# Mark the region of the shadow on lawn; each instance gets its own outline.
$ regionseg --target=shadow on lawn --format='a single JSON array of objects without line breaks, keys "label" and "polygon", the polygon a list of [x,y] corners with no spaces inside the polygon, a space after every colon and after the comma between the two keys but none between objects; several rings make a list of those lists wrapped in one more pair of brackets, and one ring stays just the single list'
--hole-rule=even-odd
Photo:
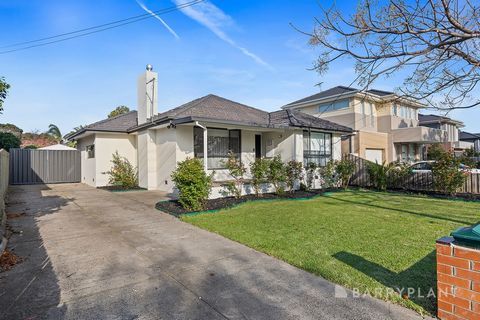
[{"label": "shadow on lawn", "polygon": [[[377,198],[377,197],[368,201],[356,201],[344,199],[329,195],[328,198],[339,201],[358,205],[362,205],[380,209],[388,210],[415,215],[429,218],[442,220],[456,223],[469,225],[472,223],[471,221],[454,219],[434,214],[424,213],[408,210],[396,208],[375,204],[372,202],[381,201],[386,201],[383,199]],[[368,197],[371,198],[373,197]]]},{"label": "shadow on lawn", "polygon": [[[408,299],[419,305],[432,314],[435,314],[437,309],[436,300],[436,251],[434,250],[405,270],[398,273],[390,270],[377,263],[369,261],[360,256],[344,251],[339,252],[333,255],[334,258],[352,267],[379,282],[385,286],[392,289],[403,296],[407,295]],[[375,291],[369,293],[374,296]]]}]

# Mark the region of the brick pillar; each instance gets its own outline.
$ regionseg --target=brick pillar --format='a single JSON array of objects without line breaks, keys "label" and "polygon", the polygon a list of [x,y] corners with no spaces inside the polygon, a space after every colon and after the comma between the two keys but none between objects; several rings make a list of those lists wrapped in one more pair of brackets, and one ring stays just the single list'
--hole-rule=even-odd
[{"label": "brick pillar", "polygon": [[437,263],[437,284],[438,318],[445,320],[456,319],[454,320],[467,319],[480,319],[480,249],[475,249],[456,243],[452,237],[444,237],[436,241]]}]

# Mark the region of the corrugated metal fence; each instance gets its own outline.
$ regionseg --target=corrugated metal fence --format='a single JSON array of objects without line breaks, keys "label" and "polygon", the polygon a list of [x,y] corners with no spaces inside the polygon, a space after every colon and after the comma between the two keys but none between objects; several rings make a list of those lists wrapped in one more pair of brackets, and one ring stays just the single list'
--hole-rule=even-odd
[{"label": "corrugated metal fence", "polygon": [[80,152],[75,150],[45,150],[23,149],[10,149],[10,184],[31,184],[54,183],[67,183],[80,182],[81,178],[81,173]]},{"label": "corrugated metal fence", "polygon": [[[433,173],[429,172],[415,172],[398,179],[393,179],[395,182],[388,182],[388,189],[401,189],[415,191],[436,191],[435,188]],[[352,186],[367,187],[373,187],[368,173],[368,165],[369,161],[354,155],[347,155],[346,157],[351,160],[356,164],[356,169],[353,175],[350,183]],[[463,187],[457,192],[462,193],[480,194],[480,174],[476,173],[469,173]]]}]

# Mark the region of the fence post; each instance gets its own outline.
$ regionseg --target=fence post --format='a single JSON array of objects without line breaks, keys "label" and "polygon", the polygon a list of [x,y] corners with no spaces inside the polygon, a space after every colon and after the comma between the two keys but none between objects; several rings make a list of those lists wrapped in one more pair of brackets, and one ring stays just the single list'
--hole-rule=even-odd
[{"label": "fence post", "polygon": [[9,153],[1,148],[0,151],[0,256],[6,248],[7,240],[5,236],[6,226],[5,198],[9,181]]}]

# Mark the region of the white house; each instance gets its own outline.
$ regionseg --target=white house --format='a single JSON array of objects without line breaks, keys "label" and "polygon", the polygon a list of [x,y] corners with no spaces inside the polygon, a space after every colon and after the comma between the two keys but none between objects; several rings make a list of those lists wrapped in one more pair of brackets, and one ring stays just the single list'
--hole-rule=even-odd
[{"label": "white house", "polygon": [[[157,113],[157,74],[147,65],[147,71],[138,78],[138,110],[94,123],[71,135],[69,139],[77,140],[82,159],[82,182],[96,187],[108,185],[108,176],[104,173],[111,168],[112,155],[116,150],[138,168],[140,186],[152,190],[161,190],[171,193],[175,191],[170,177],[178,162],[190,157],[201,158],[208,172],[215,171],[214,181],[218,182],[228,180],[229,176],[222,164],[229,151],[234,151],[248,169],[250,163],[260,157],[273,157],[279,154],[283,161],[315,162],[324,166],[330,159],[339,159],[341,155],[341,139],[352,134],[352,129],[296,110],[284,110],[268,112],[213,95],[208,95],[161,113]],[[214,190],[213,196],[219,196],[219,190]]]}]

